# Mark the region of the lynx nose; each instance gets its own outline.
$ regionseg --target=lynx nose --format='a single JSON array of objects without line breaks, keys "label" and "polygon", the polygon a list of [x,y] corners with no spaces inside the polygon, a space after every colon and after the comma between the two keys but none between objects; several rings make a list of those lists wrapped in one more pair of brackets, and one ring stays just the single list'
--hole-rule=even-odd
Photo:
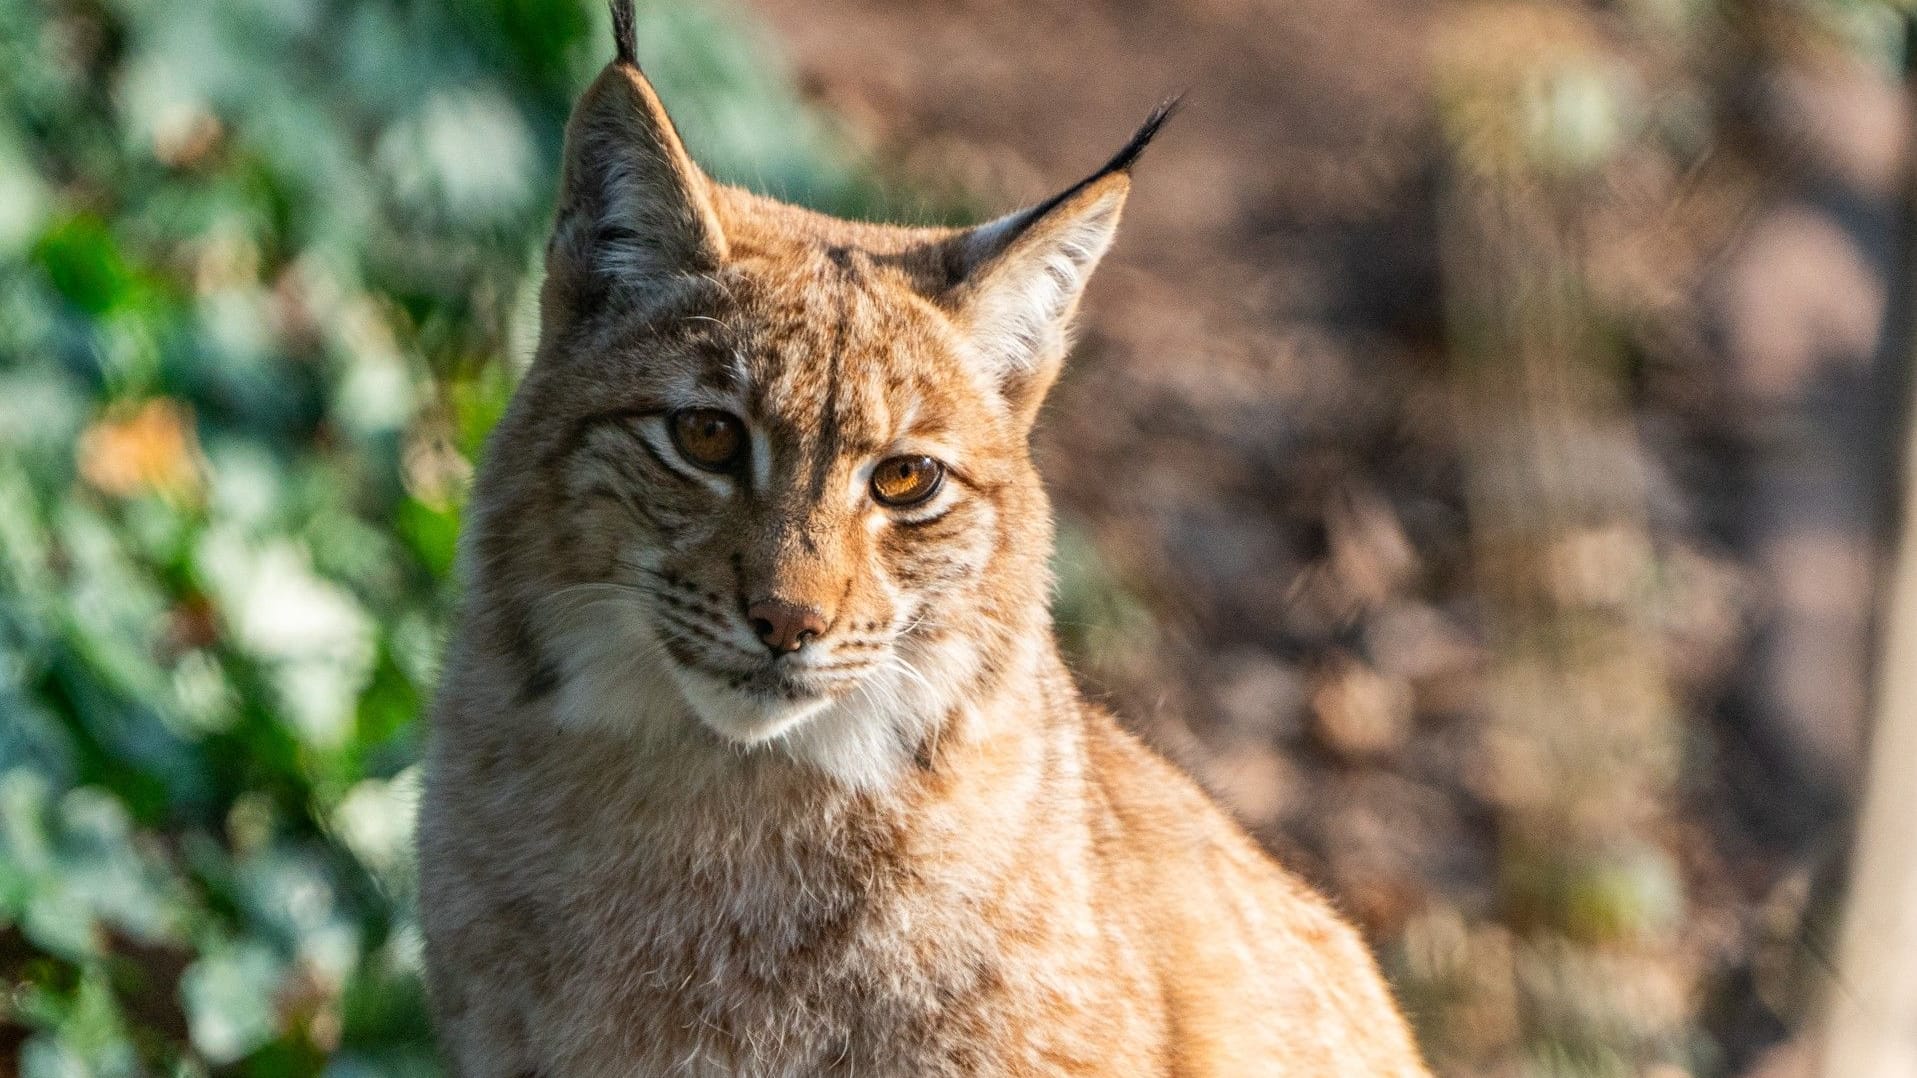
[{"label": "lynx nose", "polygon": [[820,611],[813,607],[799,605],[776,599],[768,599],[752,603],[747,612],[748,619],[759,638],[776,654],[788,654],[799,650],[822,634],[828,626]]}]

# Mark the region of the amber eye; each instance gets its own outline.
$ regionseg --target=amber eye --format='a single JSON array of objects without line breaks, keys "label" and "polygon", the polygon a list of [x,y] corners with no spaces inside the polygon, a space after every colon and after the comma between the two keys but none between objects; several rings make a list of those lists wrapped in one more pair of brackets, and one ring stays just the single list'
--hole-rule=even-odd
[{"label": "amber eye", "polygon": [[715,409],[696,408],[676,412],[670,418],[671,436],[676,447],[688,460],[701,467],[716,471],[726,471],[737,462],[747,445],[743,422],[731,414]]},{"label": "amber eye", "polygon": [[882,461],[873,472],[870,485],[873,496],[881,504],[893,507],[906,507],[926,501],[940,489],[945,473],[944,466],[931,458],[923,456],[899,456]]}]

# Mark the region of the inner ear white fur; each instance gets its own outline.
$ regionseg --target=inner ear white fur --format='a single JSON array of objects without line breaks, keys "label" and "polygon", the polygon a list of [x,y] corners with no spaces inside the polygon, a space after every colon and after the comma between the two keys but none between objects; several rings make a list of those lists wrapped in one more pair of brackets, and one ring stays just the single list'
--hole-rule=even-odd
[{"label": "inner ear white fur", "polygon": [[568,127],[558,216],[548,266],[560,272],[582,274],[648,305],[661,303],[715,270],[726,256],[726,240],[713,206],[709,181],[688,154],[653,88],[636,66],[620,61],[608,66],[582,98]]},{"label": "inner ear white fur", "polygon": [[961,353],[977,376],[995,385],[998,397],[1028,429],[1045,394],[1056,377],[1069,341],[1070,321],[1091,274],[1112,243],[1130,184],[1129,171],[1177,106],[1176,98],[1157,107],[1129,140],[1102,168],[1053,198],[1033,207],[950,237],[941,243],[943,277],[936,280],[927,294],[949,313],[967,339]]},{"label": "inner ear white fur", "polygon": [[[1125,196],[1125,185],[1121,181],[1080,207],[1058,207],[1032,221],[1030,210],[983,225],[967,237],[968,260],[981,263],[976,276],[965,289],[962,321],[981,358],[999,379],[1035,371],[1067,346],[1071,318],[1093,271],[1113,242]],[[1046,218],[1063,214],[1064,220],[1054,221]]]}]

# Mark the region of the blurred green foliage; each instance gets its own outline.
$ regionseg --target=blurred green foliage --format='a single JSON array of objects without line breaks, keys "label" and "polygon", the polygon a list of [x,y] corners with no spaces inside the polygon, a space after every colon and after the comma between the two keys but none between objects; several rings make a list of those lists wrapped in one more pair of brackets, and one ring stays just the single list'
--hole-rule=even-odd
[{"label": "blurred green foliage", "polygon": [[[472,462],[534,340],[536,271],[568,102],[612,50],[598,0],[0,0],[0,959],[0,1058],[26,1075],[424,1073],[436,1070],[419,983],[420,937],[411,911],[410,836],[420,725],[447,616],[458,513]],[[642,54],[700,157],[720,175],[837,212],[867,213],[875,201],[828,128],[803,109],[765,53],[723,9],[664,0],[641,10]]]}]

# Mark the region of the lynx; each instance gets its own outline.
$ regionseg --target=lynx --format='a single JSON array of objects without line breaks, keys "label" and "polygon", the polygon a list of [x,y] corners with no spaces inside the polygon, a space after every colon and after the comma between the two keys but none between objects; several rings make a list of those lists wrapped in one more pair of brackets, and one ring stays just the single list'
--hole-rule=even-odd
[{"label": "lynx", "polygon": [[439,1032],[455,1073],[466,1076],[677,1075],[1426,1075],[1371,957],[1350,927],[1267,856],[1188,779],[1079,696],[1054,644],[1048,611],[1051,514],[1027,445],[1088,275],[1113,240],[1134,163],[1167,114],[1161,109],[1105,167],[1044,203],[968,230],[890,227],[836,220],[709,180],[692,161],[637,62],[628,3],[613,3],[617,56],[584,94],[569,124],[535,359],[487,450],[463,551],[467,596],[435,709],[419,844],[429,983]]}]

